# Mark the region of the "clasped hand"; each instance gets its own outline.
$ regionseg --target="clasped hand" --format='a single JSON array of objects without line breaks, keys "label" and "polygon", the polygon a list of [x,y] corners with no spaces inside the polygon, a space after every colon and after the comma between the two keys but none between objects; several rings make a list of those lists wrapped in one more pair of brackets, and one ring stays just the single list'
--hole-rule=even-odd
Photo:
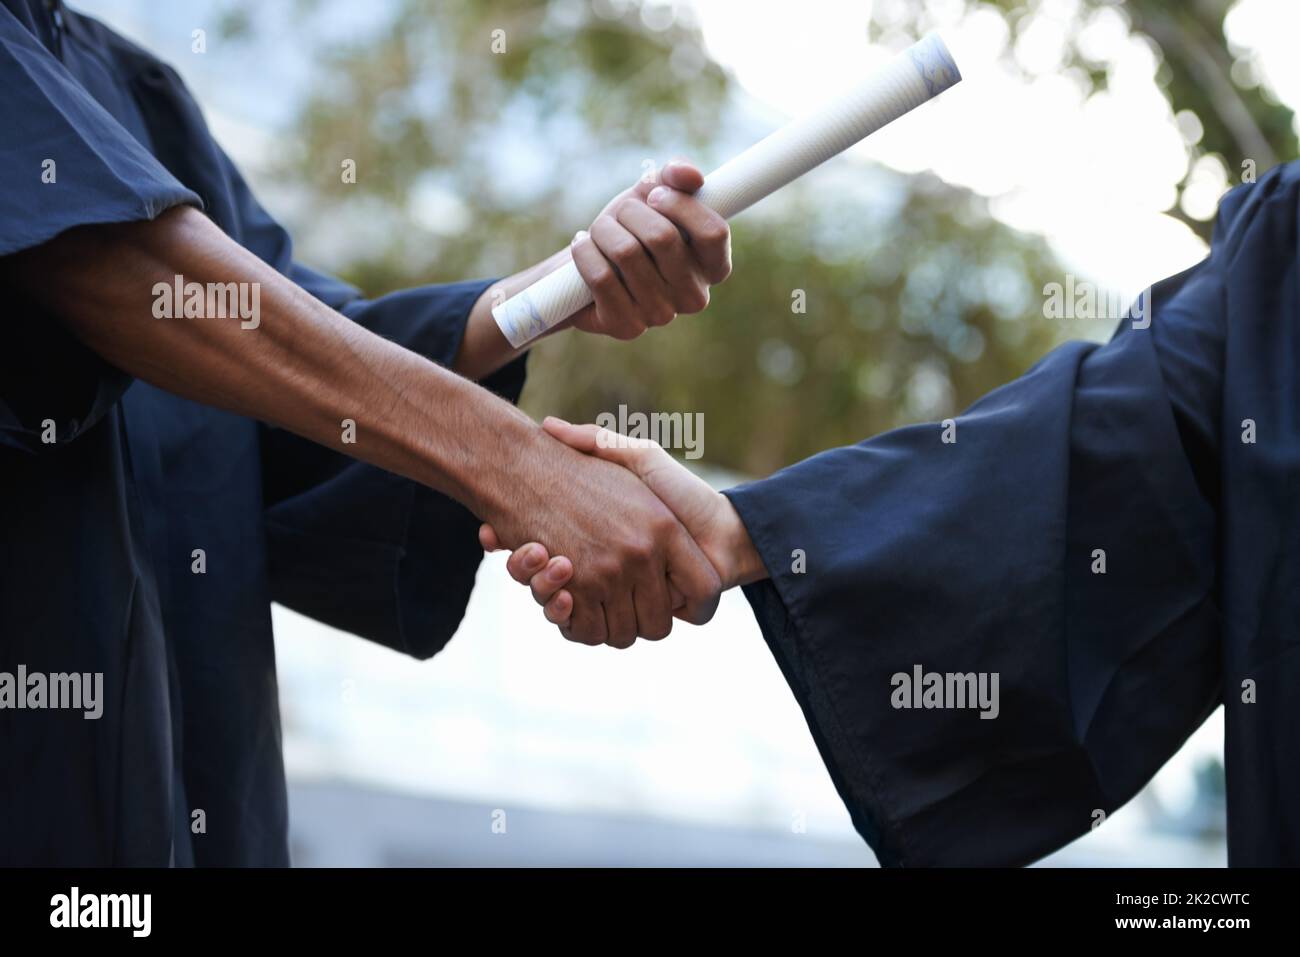
[{"label": "clasped hand", "polygon": [[[507,565],[515,579],[530,584],[546,615],[571,641],[627,647],[639,636],[657,641],[671,632],[674,617],[698,624],[711,619],[730,570],[718,551],[714,512],[734,512],[727,500],[679,466],[658,447],[598,442],[599,430],[550,419],[526,449],[503,446],[495,458],[513,463],[511,487],[480,502],[485,523],[480,536],[485,549],[516,548]],[[562,325],[626,340],[672,320],[678,313],[700,312],[709,302],[709,288],[730,273],[730,232],[724,219],[692,196],[704,182],[698,168],[677,160],[666,165],[652,181],[642,181],[615,197],[571,246],[571,255],[595,301]]]},{"label": "clasped hand", "polygon": [[[722,590],[766,576],[745,528],[730,501],[650,441],[631,439],[592,425],[574,425],[550,416],[542,423],[546,432],[574,451],[618,467],[670,512],[672,523],[657,515],[647,530],[658,548],[646,540],[631,569],[619,568],[614,555],[620,553],[623,529],[611,521],[594,560],[594,577],[602,582],[589,598],[576,586],[582,581],[581,564],[565,554],[552,556],[544,545],[533,541],[514,549],[506,565],[513,579],[528,586],[547,617],[569,641],[626,648],[639,636],[656,641],[670,633],[674,617],[700,625],[711,618]],[[486,551],[497,550],[502,544],[492,524],[481,526],[480,541]],[[669,560],[665,581],[653,581],[659,556],[675,549],[676,559]],[[618,585],[630,570],[636,579],[629,593],[619,593]]]},{"label": "clasped hand", "polygon": [[649,328],[667,325],[679,314],[700,313],[709,304],[710,286],[724,281],[731,272],[730,230],[725,219],[693,196],[705,182],[699,169],[686,161],[678,160],[666,164],[654,177],[645,177],[610,201],[587,229],[576,234],[571,244],[571,258],[595,300],[560,325],[625,340],[636,338]]}]

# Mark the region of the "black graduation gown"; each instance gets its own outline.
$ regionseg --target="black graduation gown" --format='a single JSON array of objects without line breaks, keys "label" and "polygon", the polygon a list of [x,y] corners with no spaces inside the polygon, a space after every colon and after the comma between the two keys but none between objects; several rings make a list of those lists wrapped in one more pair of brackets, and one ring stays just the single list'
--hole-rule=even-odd
[{"label": "black graduation gown", "polygon": [[[0,864],[287,864],[286,799],[269,603],[274,599],[320,620],[418,657],[438,652],[459,625],[481,555],[473,516],[430,490],[260,424],[180,399],[124,376],[75,342],[54,319],[6,291],[0,307],[0,672],[103,673],[104,703],[98,721],[74,711],[0,709]],[[289,237],[255,200],[236,168],[213,140],[177,73],[94,20],[33,0],[0,1],[0,256],[37,245],[76,225],[151,219],[174,204],[200,205],[227,234],[320,299],[366,327],[446,365],[455,356],[468,311],[487,282],[419,288],[367,302],[354,288],[294,263]],[[484,384],[514,400],[523,386],[524,365],[517,361]],[[206,574],[193,573],[196,548],[206,555]],[[41,441],[48,420],[55,422],[55,443]],[[207,830],[192,833],[199,809]],[[53,183],[42,179],[52,159]]]},{"label": "black graduation gown", "polygon": [[[955,442],[946,442],[942,425],[912,426],[823,454],[729,493],[773,577],[745,590],[764,634],[797,696],[857,828],[885,864],[1018,864],[1034,860],[1072,840],[1134,795],[1221,701],[1225,705],[1229,862],[1234,865],[1300,865],[1300,456],[1300,312],[1297,249],[1300,165],[1290,163],[1224,197],[1206,261],[1153,287],[1150,328],[1130,316],[1107,345],[1072,343],[1052,352],[1020,379],[989,394],[956,419]],[[895,674],[913,675],[918,664],[924,674],[999,674],[1000,710],[993,720],[972,709],[897,707]]]}]

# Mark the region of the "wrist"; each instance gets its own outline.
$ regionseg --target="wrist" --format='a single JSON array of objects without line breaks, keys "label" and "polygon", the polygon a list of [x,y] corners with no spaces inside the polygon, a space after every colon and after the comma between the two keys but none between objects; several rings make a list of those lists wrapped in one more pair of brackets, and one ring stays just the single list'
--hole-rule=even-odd
[{"label": "wrist", "polygon": [[391,353],[390,362],[378,368],[368,405],[386,410],[372,425],[381,454],[369,457],[369,461],[451,496],[481,519],[501,522],[503,517],[527,506],[532,489],[525,469],[529,455],[538,455],[539,439],[546,437],[538,425],[510,402],[433,363],[381,339],[382,348]]},{"label": "wrist", "polygon": [[465,503],[476,516],[494,525],[503,536],[513,537],[517,515],[544,514],[548,492],[554,473],[555,442],[530,417],[511,406],[508,414],[497,421],[480,423],[479,433],[471,443]]},{"label": "wrist", "polygon": [[717,517],[715,523],[716,534],[710,536],[711,542],[703,548],[721,578],[724,590],[752,583],[770,577],[743,521],[731,501],[725,494],[718,492]]},{"label": "wrist", "polygon": [[[530,268],[494,283],[483,292],[470,311],[461,345],[452,365],[453,370],[471,380],[478,381],[525,353],[533,343],[529,343],[519,348],[512,347],[492,315],[493,308],[571,260],[571,251],[565,248]],[[560,325],[542,335],[539,339],[560,330]]]},{"label": "wrist", "polygon": [[494,306],[509,296],[499,281],[486,288],[476,301],[469,312],[460,345],[452,365],[452,370],[473,381],[479,381],[496,371],[523,353],[526,349],[516,349],[511,346],[498,326],[491,312]]}]

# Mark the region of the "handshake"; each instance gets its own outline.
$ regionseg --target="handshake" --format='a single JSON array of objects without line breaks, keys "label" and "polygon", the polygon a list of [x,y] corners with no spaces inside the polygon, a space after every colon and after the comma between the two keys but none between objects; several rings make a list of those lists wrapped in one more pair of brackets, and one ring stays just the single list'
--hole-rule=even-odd
[{"label": "handshake", "polygon": [[[731,501],[681,466],[657,445],[549,417],[541,428],[518,412],[520,430],[502,431],[477,422],[473,432],[487,442],[492,475],[479,475],[472,507],[485,521],[479,536],[485,550],[511,548],[508,570],[518,582],[529,585],[546,616],[570,641],[630,647],[638,636],[656,641],[670,634],[674,617],[699,625],[711,619],[723,589],[767,576]],[[595,300],[561,325],[620,339],[632,339],[650,327],[667,324],[679,313],[699,312],[709,303],[709,288],[730,273],[730,232],[724,219],[693,196],[704,181],[698,169],[682,160],[666,165],[655,182],[641,182],[612,199],[588,230],[578,234],[568,253]]]},{"label": "handshake", "polygon": [[[565,502],[564,511],[579,516],[559,538],[530,541],[514,547],[506,565],[512,578],[528,586],[547,617],[569,641],[626,648],[639,637],[655,641],[670,634],[674,617],[696,624],[706,623],[715,612],[721,591],[767,577],[767,573],[745,527],[729,499],[678,463],[655,442],[628,438],[593,425],[575,425],[550,416],[542,424],[546,434],[583,458],[581,467],[555,483]],[[480,528],[480,541],[486,551],[498,550],[506,542],[490,522]]]}]

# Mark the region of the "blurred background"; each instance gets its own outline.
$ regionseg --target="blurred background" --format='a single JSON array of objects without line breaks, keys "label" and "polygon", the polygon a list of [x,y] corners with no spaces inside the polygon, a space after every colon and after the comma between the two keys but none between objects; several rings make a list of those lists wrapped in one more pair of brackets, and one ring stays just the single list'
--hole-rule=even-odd
[{"label": "blurred background", "polygon": [[[1300,21],[1295,0],[800,0],[518,0],[187,0],[83,0],[76,4],[174,64],[196,93],[218,138],[244,169],[264,204],[293,230],[302,261],[344,276],[373,296],[405,285],[511,273],[553,252],[647,166],[685,155],[706,170],[863,74],[930,29],[941,29],[966,82],[734,221],[735,278],[716,290],[709,310],[628,344],[564,335],[536,348],[523,407],[584,422],[618,409],[704,414],[703,473],[722,487],[904,423],[943,418],[1021,372],[1059,341],[1109,336],[1116,319],[1048,319],[1047,284],[1085,281],[1121,300],[1202,258],[1219,196],[1297,154],[1300,60],[1291,51]],[[624,652],[566,645],[490,556],[459,634],[435,660],[419,663],[275,609],[295,862],[301,865],[528,864],[873,864],[834,791],[799,712],[738,592],[727,594],[715,623]],[[1134,801],[1046,864],[1223,864],[1222,721],[1217,713]],[[342,182],[343,161],[355,161],[356,183]]]}]

